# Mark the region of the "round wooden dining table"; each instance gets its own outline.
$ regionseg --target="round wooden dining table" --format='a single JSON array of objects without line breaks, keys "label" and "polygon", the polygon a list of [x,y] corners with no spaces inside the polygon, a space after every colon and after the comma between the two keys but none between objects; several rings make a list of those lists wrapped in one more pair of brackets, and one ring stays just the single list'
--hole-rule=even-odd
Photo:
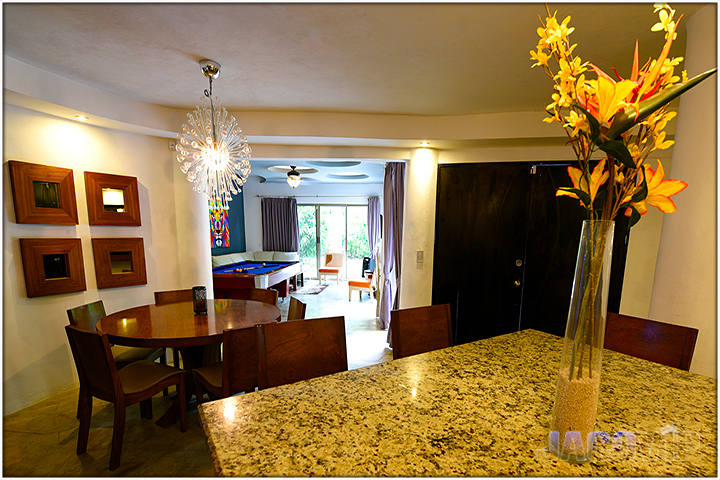
[{"label": "round wooden dining table", "polygon": [[[248,327],[280,321],[281,313],[277,306],[256,301],[233,299],[208,299],[207,304],[207,314],[194,314],[193,302],[184,302],[159,305],[146,305],[123,310],[106,316],[99,320],[96,326],[99,331],[106,334],[111,343],[126,346],[168,348],[178,348],[182,354],[183,368],[186,372],[186,382],[187,402],[194,392],[191,372],[193,368],[219,360],[219,348],[204,348],[210,345],[219,346],[223,338],[223,330]],[[179,417],[180,408],[177,397],[175,403],[156,423],[161,426],[166,427],[173,424]]]}]

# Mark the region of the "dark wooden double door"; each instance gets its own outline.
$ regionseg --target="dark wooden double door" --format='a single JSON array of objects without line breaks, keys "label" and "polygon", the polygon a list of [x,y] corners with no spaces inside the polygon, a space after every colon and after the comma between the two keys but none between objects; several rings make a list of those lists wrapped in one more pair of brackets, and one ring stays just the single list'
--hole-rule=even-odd
[{"label": "dark wooden double door", "polygon": [[[539,164],[528,162],[507,163],[448,164],[439,166],[436,211],[433,287],[433,304],[450,303],[451,309],[454,343],[459,344],[530,328],[562,336],[565,330],[582,222],[587,216],[577,200],[554,196],[558,186],[572,186],[567,173],[568,163]],[[619,307],[628,237],[626,219],[618,217],[616,221],[610,289],[609,310],[617,312]]]}]

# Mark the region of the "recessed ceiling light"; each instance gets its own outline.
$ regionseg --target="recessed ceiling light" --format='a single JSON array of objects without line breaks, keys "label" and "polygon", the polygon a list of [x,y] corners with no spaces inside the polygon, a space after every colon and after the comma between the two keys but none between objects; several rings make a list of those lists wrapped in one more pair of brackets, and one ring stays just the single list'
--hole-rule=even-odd
[{"label": "recessed ceiling light", "polygon": [[74,117],[76,118],[76,119],[82,122],[89,120],[89,117],[82,115],[78,115]]},{"label": "recessed ceiling light", "polygon": [[422,141],[420,144],[421,147],[428,147],[430,145],[429,142],[425,141]]}]

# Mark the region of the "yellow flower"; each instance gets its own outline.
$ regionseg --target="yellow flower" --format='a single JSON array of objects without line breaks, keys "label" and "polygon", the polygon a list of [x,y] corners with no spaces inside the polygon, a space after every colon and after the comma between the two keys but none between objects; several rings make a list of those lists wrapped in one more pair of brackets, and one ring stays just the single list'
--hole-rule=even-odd
[{"label": "yellow flower", "polygon": [[538,49],[538,52],[530,51],[531,58],[537,62],[530,67],[546,65],[547,67],[550,56],[546,54],[540,49]]},{"label": "yellow flower", "polygon": [[666,134],[665,132],[661,132],[656,138],[654,144],[654,148],[652,149],[666,149],[673,145],[674,141],[670,140],[664,142]]},{"label": "yellow flower", "polygon": [[[685,189],[688,185],[686,182],[673,179],[664,179],[665,173],[659,158],[657,171],[653,171],[647,164],[643,165],[645,172],[645,177],[647,182],[648,192],[646,199],[640,202],[632,204],[641,215],[647,213],[647,209],[646,204],[656,207],[664,213],[674,213],[677,209],[676,205],[669,197],[678,193]],[[625,213],[626,216],[630,216],[629,208]]]},{"label": "yellow flower", "polygon": [[609,177],[609,171],[603,171],[607,159],[602,159],[595,167],[590,177],[590,185],[589,185],[581,170],[570,165],[567,170],[573,185],[573,189],[580,190],[588,194],[590,198],[590,205],[585,205],[575,193],[568,191],[567,187],[560,187],[556,192],[556,196],[568,196],[580,200],[580,203],[587,208],[591,208],[597,194],[599,187],[605,183]]},{"label": "yellow flower", "polygon": [[572,110],[569,116],[565,117],[566,122],[564,126],[573,128],[571,135],[573,138],[577,135],[579,131],[589,131],[589,124],[585,116],[582,114],[579,115],[576,111]]}]

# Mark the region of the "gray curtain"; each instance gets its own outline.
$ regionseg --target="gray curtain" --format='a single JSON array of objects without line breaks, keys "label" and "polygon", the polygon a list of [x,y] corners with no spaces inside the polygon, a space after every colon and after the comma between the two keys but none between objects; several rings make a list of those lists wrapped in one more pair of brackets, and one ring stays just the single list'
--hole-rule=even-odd
[{"label": "gray curtain", "polygon": [[400,286],[403,216],[404,218],[404,196],[405,164],[401,162],[389,162],[385,168],[383,206],[384,217],[383,236],[384,263],[383,268],[383,282],[381,299],[380,318],[381,328],[388,328],[388,343],[391,339],[390,330],[390,311],[397,307],[397,300],[399,296]]},{"label": "gray curtain", "polygon": [[299,252],[299,223],[297,209],[297,198],[287,197],[282,198],[263,198],[261,202],[262,224],[262,247],[264,251]]},{"label": "gray curtain", "polygon": [[370,252],[370,258],[377,259],[377,252],[380,247],[380,198],[376,196],[368,198],[368,236]]}]

